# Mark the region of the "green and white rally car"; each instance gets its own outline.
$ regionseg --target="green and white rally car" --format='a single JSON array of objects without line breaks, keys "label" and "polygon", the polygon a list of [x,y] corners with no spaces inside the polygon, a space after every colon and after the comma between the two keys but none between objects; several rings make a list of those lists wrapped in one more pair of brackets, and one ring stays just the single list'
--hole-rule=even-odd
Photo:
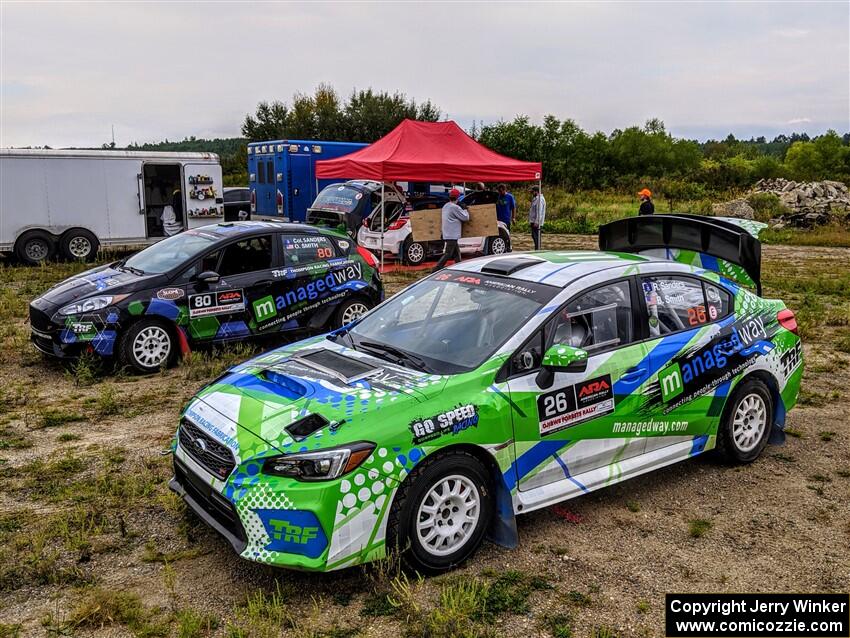
[{"label": "green and white rally car", "polygon": [[794,316],[781,301],[765,299],[745,287],[759,289],[760,245],[752,234],[759,226],[711,218],[662,215],[617,221],[600,229],[600,251],[557,251],[493,256],[464,262],[418,281],[343,329],[273,350],[235,367],[199,392],[185,409],[174,444],[174,477],[170,484],[207,523],[223,534],[243,558],[296,569],[332,570],[367,562],[395,551],[419,571],[433,573],[448,569],[469,557],[486,537],[509,548],[518,544],[515,515],[559,502],[716,448],[734,463],[755,460],[768,442],[782,442],[786,412],[797,402],[803,356]]}]

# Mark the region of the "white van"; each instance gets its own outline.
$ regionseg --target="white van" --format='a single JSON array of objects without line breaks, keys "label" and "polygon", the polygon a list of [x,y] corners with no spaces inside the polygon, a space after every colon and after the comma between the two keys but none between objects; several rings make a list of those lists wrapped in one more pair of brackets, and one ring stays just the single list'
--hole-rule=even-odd
[{"label": "white van", "polygon": [[71,260],[91,260],[101,246],[120,246],[149,244],[182,230],[224,220],[224,210],[222,174],[218,156],[211,153],[187,153],[86,150],[0,149],[0,252],[12,252],[24,263],[36,264],[57,255]]}]

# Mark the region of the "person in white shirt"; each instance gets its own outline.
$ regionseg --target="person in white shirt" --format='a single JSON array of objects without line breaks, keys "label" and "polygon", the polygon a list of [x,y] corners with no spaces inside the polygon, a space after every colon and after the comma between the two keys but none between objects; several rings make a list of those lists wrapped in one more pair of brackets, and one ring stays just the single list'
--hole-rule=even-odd
[{"label": "person in white shirt", "polygon": [[545,221],[546,207],[546,202],[540,190],[539,185],[532,187],[532,200],[528,216],[533,241],[535,250],[541,250],[541,237],[542,227]]},{"label": "person in white shirt", "polygon": [[[183,230],[182,220],[178,221],[174,206],[172,205],[164,205],[161,216],[161,220],[164,232],[166,236],[171,236],[177,234]],[[172,203],[182,209],[181,200],[181,190],[176,190],[172,196]]]}]

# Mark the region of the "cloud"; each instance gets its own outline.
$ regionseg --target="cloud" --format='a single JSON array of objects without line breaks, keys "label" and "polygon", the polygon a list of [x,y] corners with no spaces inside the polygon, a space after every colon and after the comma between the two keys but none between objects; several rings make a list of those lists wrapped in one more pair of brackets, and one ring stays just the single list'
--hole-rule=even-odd
[{"label": "cloud", "polygon": [[773,34],[781,38],[796,39],[807,37],[811,32],[810,30],[798,28],[785,28],[781,29],[776,29],[772,31]]},{"label": "cloud", "polygon": [[801,117],[797,118],[794,118],[787,120],[786,124],[793,125],[808,123],[812,123],[812,119],[808,117]]},{"label": "cloud", "polygon": [[[320,82],[330,82],[344,96],[356,87],[404,92],[419,100],[432,99],[451,119],[492,122],[525,114],[538,121],[547,113],[574,119],[586,129],[609,131],[660,116],[674,132],[701,131],[700,135],[724,136],[757,125],[765,129],[787,130],[789,113],[805,112],[810,121],[798,123],[810,134],[830,128],[847,130],[850,107],[850,42],[846,27],[850,13],[849,4],[678,3],[448,4],[438,3],[0,3],[0,145],[98,146],[109,138],[114,123],[118,144],[180,138],[238,135],[243,118],[261,100],[289,100],[295,91],[310,92]],[[810,32],[808,37],[777,37],[796,30]]]}]

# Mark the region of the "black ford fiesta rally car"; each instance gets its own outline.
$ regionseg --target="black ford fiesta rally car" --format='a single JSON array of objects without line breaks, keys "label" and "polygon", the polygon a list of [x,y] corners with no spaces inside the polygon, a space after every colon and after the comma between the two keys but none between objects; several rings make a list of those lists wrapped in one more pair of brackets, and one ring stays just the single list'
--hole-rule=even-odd
[{"label": "black ford fiesta rally car", "polygon": [[298,224],[251,221],[208,225],[167,238],[123,260],[92,269],[59,283],[30,303],[31,340],[40,351],[57,357],[71,357],[90,352],[112,358],[141,372],[151,372],[171,363],[179,352],[186,352],[195,345],[248,339],[284,331],[315,332],[347,325],[383,299],[383,288],[374,256],[342,233]]}]

